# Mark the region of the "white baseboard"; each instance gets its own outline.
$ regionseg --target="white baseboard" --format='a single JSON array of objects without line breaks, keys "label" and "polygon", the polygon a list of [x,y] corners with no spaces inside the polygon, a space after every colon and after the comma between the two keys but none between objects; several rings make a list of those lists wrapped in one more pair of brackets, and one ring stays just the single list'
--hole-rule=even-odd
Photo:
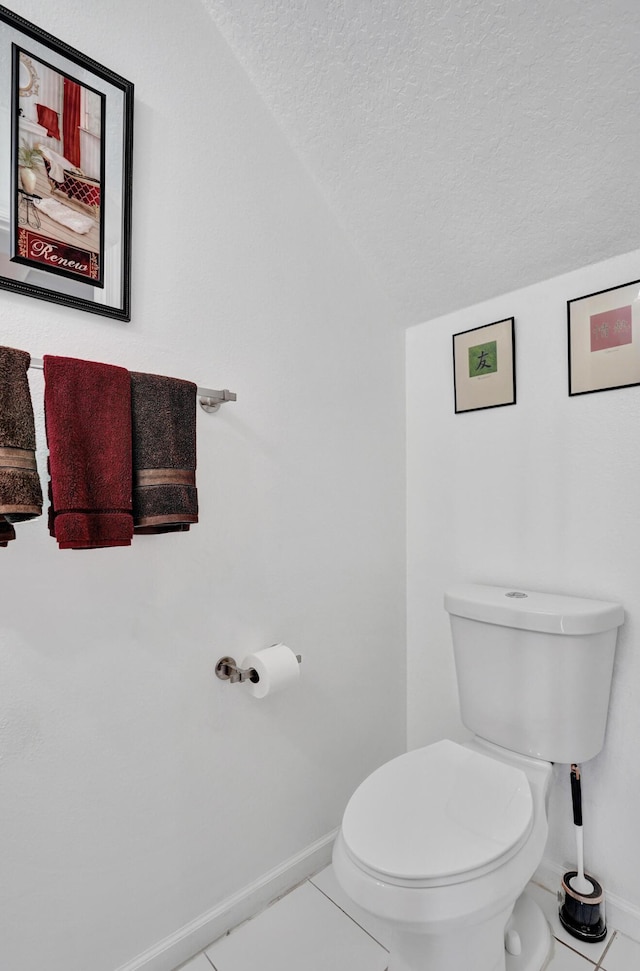
[{"label": "white baseboard", "polygon": [[[617,930],[635,940],[640,942],[640,908],[621,897],[608,891],[605,886],[605,910],[607,927]],[[545,858],[536,871],[533,880],[555,894],[560,888],[562,877],[570,867],[569,865],[562,865]]]},{"label": "white baseboard", "polygon": [[205,913],[122,966],[116,971],[172,971],[236,926],[254,916],[275,900],[330,862],[332,846],[337,834],[336,829],[318,840]]}]

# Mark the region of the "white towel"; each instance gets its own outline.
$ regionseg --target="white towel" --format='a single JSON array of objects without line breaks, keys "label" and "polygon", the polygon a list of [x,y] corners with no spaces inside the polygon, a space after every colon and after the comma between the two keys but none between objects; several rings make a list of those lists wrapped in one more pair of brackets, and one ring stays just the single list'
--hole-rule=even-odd
[{"label": "white towel", "polygon": [[37,208],[51,218],[75,232],[79,234],[86,234],[95,226],[95,222],[91,218],[73,210],[61,203],[53,199],[45,198],[39,200],[35,200],[34,203]]},{"label": "white towel", "polygon": [[40,144],[40,149],[51,165],[50,176],[54,181],[61,183],[65,181],[65,169],[77,174],[81,171],[67,159],[49,148],[43,148]]}]

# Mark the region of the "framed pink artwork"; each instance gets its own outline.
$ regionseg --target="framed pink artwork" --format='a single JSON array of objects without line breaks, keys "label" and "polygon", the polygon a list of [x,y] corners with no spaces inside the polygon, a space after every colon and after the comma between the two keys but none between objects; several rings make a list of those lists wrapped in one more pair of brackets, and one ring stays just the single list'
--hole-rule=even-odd
[{"label": "framed pink artwork", "polygon": [[640,280],[567,301],[568,336],[568,375],[570,396],[632,386],[640,384]]}]

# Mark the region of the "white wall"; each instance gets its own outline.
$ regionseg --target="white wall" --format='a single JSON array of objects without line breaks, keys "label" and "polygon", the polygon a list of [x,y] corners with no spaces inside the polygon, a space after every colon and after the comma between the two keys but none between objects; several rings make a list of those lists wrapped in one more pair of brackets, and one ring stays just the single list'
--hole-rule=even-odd
[{"label": "white wall", "polygon": [[[114,971],[332,830],[359,779],[405,745],[404,518],[404,337],[394,326],[386,303],[198,3],[69,0],[53,9],[45,0],[18,0],[11,8],[136,83],[132,322],[126,325],[0,291],[0,341],[32,352],[68,354],[192,379],[203,386],[232,388],[239,398],[214,416],[198,415],[200,524],[187,535],[136,538],[132,548],[89,552],[58,551],[43,519],[18,528],[18,540],[0,555],[3,607],[0,629],[0,966],[23,971]],[[237,656],[283,639],[305,657],[299,689],[259,703],[213,677],[214,662],[225,653]],[[46,486],[41,373],[32,372],[40,466]]]},{"label": "white wall", "polygon": [[[459,718],[447,615],[441,602],[446,585],[457,580],[504,584],[622,601],[627,619],[619,635],[607,737],[602,753],[584,766],[585,862],[609,890],[636,908],[640,903],[637,823],[640,794],[636,739],[640,735],[638,621],[640,614],[640,519],[638,515],[640,386],[568,398],[566,300],[640,278],[640,252],[634,252],[437,319],[407,331],[408,460],[408,717],[410,748],[444,736],[466,737]],[[451,335],[510,316],[516,317],[517,405],[454,415]],[[547,857],[558,865],[574,861],[568,766],[556,767]]]}]

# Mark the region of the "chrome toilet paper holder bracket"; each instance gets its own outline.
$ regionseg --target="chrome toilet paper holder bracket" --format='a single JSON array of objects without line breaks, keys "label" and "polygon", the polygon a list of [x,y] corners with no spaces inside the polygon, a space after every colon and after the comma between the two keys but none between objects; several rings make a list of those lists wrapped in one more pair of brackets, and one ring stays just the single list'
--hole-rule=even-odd
[{"label": "chrome toilet paper holder bracket", "polygon": [[[226,680],[233,684],[249,680],[254,683],[258,683],[260,679],[258,672],[252,667],[245,669],[240,668],[234,658],[229,656],[225,656],[219,659],[215,667],[215,673],[218,678],[222,680]],[[302,661],[302,656],[298,654],[296,657],[299,665]]]},{"label": "chrome toilet paper holder bracket", "polygon": [[255,683],[259,682],[259,676],[257,672],[254,668],[243,669],[239,668],[234,658],[229,656],[223,656],[217,663],[215,669],[215,673],[218,678],[222,680],[227,680],[231,683],[243,682],[249,680]]}]

